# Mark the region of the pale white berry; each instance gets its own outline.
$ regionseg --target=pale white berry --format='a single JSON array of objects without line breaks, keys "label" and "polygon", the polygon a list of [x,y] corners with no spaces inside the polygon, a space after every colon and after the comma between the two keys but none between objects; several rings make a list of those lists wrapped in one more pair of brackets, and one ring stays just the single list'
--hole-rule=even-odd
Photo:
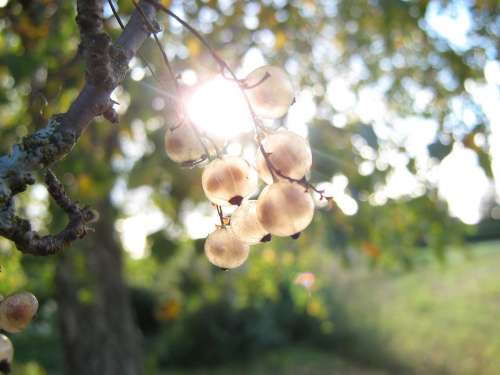
[{"label": "pale white berry", "polygon": [[256,200],[249,200],[242,203],[234,212],[231,216],[231,227],[235,235],[242,241],[249,244],[258,244],[268,233],[261,225],[257,218],[256,207]]},{"label": "pale white berry", "polygon": [[215,204],[220,205],[240,204],[244,198],[256,191],[258,182],[257,176],[255,171],[246,160],[236,156],[227,156],[216,159],[206,166],[202,174],[202,187],[208,199]]},{"label": "pale white berry", "polygon": [[11,364],[13,359],[14,351],[13,345],[10,339],[6,336],[2,334],[0,334],[0,364],[1,368],[10,367]]},{"label": "pale white berry", "polygon": [[165,136],[165,150],[170,159],[178,163],[189,163],[198,161],[203,158],[205,154],[205,150],[201,141],[193,127],[187,123],[182,123],[175,127],[167,129]]},{"label": "pale white berry", "polygon": [[314,202],[309,192],[302,186],[296,183],[290,183],[285,181],[281,181],[266,187],[259,196],[256,209],[257,217],[263,228],[273,235],[280,236],[291,236],[301,232],[311,223],[314,215]]},{"label": "pale white berry", "polygon": [[259,117],[273,119],[281,117],[286,114],[290,106],[294,100],[294,91],[293,86],[287,73],[281,68],[274,66],[267,65],[256,69],[249,74],[245,79],[245,84],[249,87],[246,91],[250,102],[255,112]]},{"label": "pale white berry", "polygon": [[24,330],[32,320],[38,309],[39,305],[35,296],[28,292],[20,292],[7,297],[0,303],[0,328],[8,332],[15,333]]},{"label": "pale white berry", "polygon": [[[299,135],[288,130],[282,129],[265,137],[262,141],[262,145],[274,169],[282,175],[298,180],[302,179],[310,170],[312,163],[312,156],[311,149],[307,140]],[[257,149],[256,165],[259,175],[265,182],[269,184],[273,182],[272,176],[269,169],[261,149]],[[279,173],[276,173],[276,177],[280,179]]]},{"label": "pale white berry", "polygon": [[216,266],[223,269],[232,269],[238,267],[244,263],[248,257],[249,253],[249,245],[241,241],[233,232],[229,226],[225,226],[217,229],[208,236],[204,246],[205,254],[210,262]]}]

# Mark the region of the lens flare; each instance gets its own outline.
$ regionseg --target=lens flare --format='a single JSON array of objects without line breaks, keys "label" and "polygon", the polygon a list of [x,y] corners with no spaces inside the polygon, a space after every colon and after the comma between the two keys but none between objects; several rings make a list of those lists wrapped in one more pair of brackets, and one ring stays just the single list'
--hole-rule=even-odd
[{"label": "lens flare", "polygon": [[186,106],[189,117],[198,128],[209,136],[218,139],[229,140],[253,129],[253,122],[243,94],[240,89],[237,83],[226,79],[218,75],[217,77],[199,86],[187,101]]}]

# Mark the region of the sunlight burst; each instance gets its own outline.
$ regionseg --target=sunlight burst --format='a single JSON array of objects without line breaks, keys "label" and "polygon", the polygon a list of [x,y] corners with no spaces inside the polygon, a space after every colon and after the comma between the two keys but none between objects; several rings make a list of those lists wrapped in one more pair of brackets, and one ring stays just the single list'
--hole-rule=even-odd
[{"label": "sunlight burst", "polygon": [[199,86],[188,100],[186,104],[188,114],[195,125],[209,136],[218,139],[229,140],[253,129],[253,122],[242,92],[236,83],[219,76]]}]

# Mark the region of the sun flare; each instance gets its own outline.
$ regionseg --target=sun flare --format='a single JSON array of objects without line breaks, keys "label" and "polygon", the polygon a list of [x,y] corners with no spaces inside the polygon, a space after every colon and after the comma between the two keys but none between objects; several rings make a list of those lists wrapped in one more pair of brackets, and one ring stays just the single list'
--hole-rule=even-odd
[{"label": "sun flare", "polygon": [[227,140],[238,136],[253,129],[253,124],[251,116],[243,95],[237,83],[219,76],[199,86],[188,100],[186,104],[187,112],[190,118],[196,126],[210,137]]}]

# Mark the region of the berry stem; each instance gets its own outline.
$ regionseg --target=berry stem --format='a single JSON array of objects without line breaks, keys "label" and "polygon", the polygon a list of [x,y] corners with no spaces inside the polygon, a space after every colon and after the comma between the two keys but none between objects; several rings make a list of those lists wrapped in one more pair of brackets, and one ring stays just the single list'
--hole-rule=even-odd
[{"label": "berry stem", "polygon": [[[263,155],[265,159],[274,181],[278,180],[277,179],[274,172],[272,164],[269,159],[268,155],[265,151],[260,140],[259,131],[262,126],[259,119],[256,114],[245,91],[246,85],[243,81],[239,79],[231,68],[218,54],[210,45],[206,39],[195,29],[185,21],[163,5],[158,3],[154,0],[146,0],[146,1],[176,20],[187,29],[207,48],[211,55],[219,66],[223,76],[227,70],[233,80],[238,83],[238,87],[240,88],[253,121],[257,144],[260,151]],[[266,79],[270,77],[268,72],[258,84],[262,83]]]},{"label": "berry stem", "polygon": [[266,80],[272,76],[267,72],[265,74],[258,82],[251,85],[248,85],[245,80],[239,80],[240,84],[240,86],[247,90],[250,89],[252,89],[259,86],[260,85]]},{"label": "berry stem", "polygon": [[[107,0],[108,4],[109,5],[114,17],[118,23],[121,29],[124,30],[125,26],[119,15],[115,6],[112,0]],[[142,54],[138,52],[137,54],[144,63],[151,74],[154,80],[159,82],[159,80],[155,73],[150,64],[147,60]]]},{"label": "berry stem", "polygon": [[[246,85],[245,81],[238,78],[232,69],[211,46],[207,40],[192,26],[169,9],[155,0],[144,0],[153,6],[158,10],[162,11],[177,21],[197,38],[207,49],[212,57],[218,65],[221,71],[222,76],[229,78],[237,82],[252,118],[256,135],[255,138],[259,149],[265,160],[274,182],[278,181],[278,176],[291,182],[297,183],[308,189],[312,190],[320,195],[320,199],[326,199],[331,200],[333,197],[325,196],[323,191],[319,190],[305,178],[299,180],[290,177],[283,174],[273,166],[268,154],[263,147],[260,137],[260,133],[263,127],[251,104],[247,94],[245,90],[259,85],[271,76],[267,71],[261,80],[254,85],[250,86]],[[230,77],[225,76],[227,71]],[[135,0],[133,0],[135,5]]]},{"label": "berry stem", "polygon": [[[171,64],[170,63],[167,55],[156,34],[158,30],[151,23],[144,13],[144,12],[135,0],[132,0],[133,4],[140,15],[149,32],[152,34],[156,44],[158,47],[160,49],[163,61],[172,80],[174,84],[174,90],[177,97],[180,92],[180,88],[177,75],[176,76]],[[180,111],[183,119],[188,119],[187,123],[191,128],[197,136],[198,140],[203,148],[205,155],[199,162],[201,163],[205,160],[210,157],[208,149],[198,129],[188,118],[186,114],[187,112],[185,108],[184,104],[182,100],[178,100],[177,102],[180,106]],[[206,135],[204,136],[213,144],[215,143]],[[219,151],[215,146],[215,148],[218,156]]]},{"label": "berry stem", "polygon": [[225,227],[223,211],[222,212],[222,207],[220,205],[216,205],[217,213],[218,213],[221,225],[221,227]]}]

